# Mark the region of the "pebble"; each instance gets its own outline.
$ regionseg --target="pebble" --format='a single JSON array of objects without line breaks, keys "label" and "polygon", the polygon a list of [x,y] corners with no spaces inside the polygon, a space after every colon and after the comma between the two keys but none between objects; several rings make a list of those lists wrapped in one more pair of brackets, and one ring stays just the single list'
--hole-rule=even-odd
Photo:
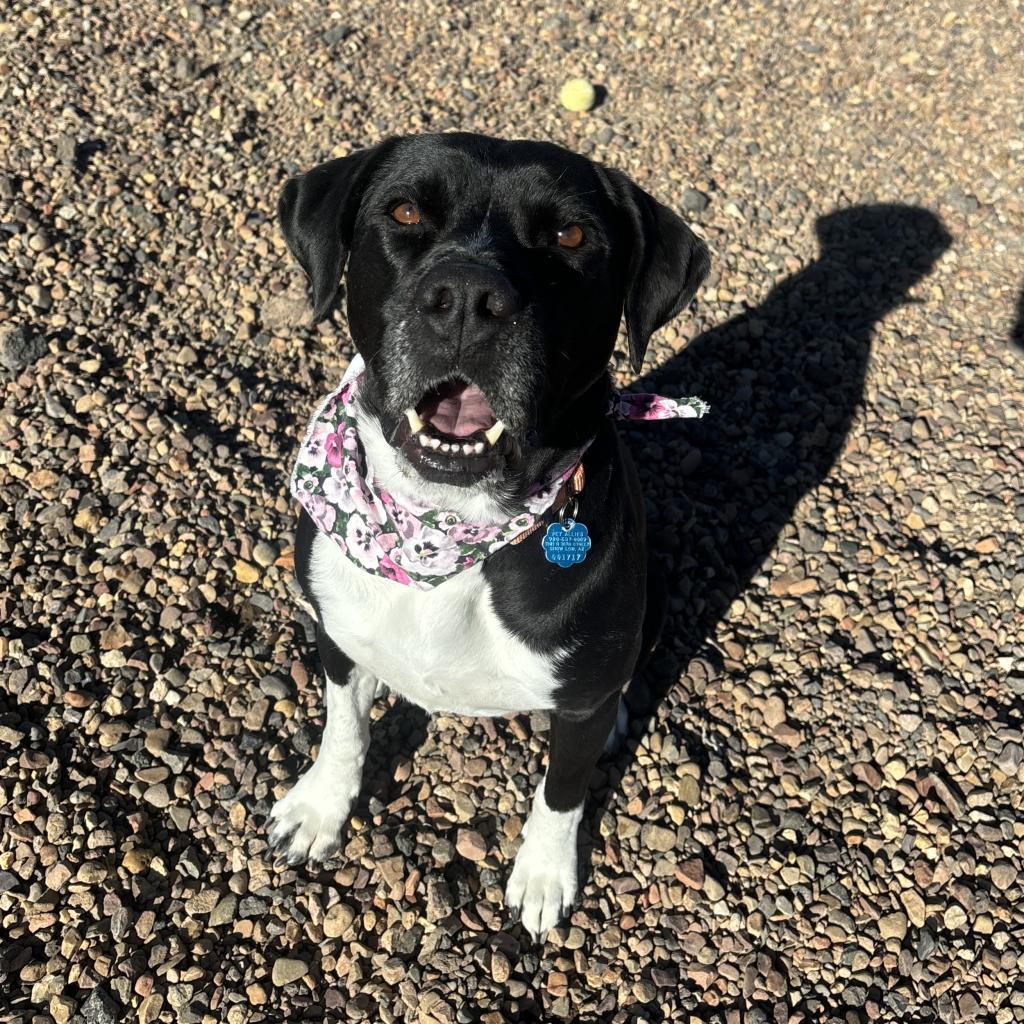
[{"label": "pebble", "polygon": [[138,1008],[137,1015],[139,1024],[153,1024],[159,1017],[163,1007],[164,1001],[163,995],[159,993],[153,993],[143,999]]},{"label": "pebble", "polygon": [[705,193],[693,187],[689,187],[684,190],[681,195],[681,206],[684,211],[688,213],[701,213],[706,210],[710,202],[710,197]]},{"label": "pebble", "polygon": [[103,987],[95,987],[82,1004],[79,1012],[85,1024],[118,1024],[121,1017],[121,1010],[117,1003]]},{"label": "pebble", "polygon": [[917,928],[923,927],[926,919],[926,905],[923,899],[915,889],[909,889],[900,894],[900,898],[910,922]]},{"label": "pebble", "polygon": [[898,912],[886,915],[880,918],[878,923],[880,935],[884,939],[894,938],[901,940],[905,937],[907,930],[907,916],[903,913]]},{"label": "pebble", "polygon": [[700,788],[697,780],[689,776],[685,776],[679,780],[677,787],[677,798],[680,803],[693,807],[700,803]]},{"label": "pebble", "polygon": [[47,346],[42,336],[34,333],[24,326],[18,326],[0,332],[0,365],[13,373],[19,373],[46,354]]},{"label": "pebble", "polygon": [[147,849],[136,847],[126,852],[123,858],[122,863],[126,870],[130,873],[134,875],[140,874],[148,870],[154,858],[154,853]]},{"label": "pebble", "polygon": [[282,987],[302,978],[308,973],[309,967],[303,960],[292,958],[279,958],[274,961],[272,972],[272,983],[277,987]]},{"label": "pebble", "polygon": [[967,924],[968,917],[964,909],[956,903],[946,908],[943,914],[943,921],[947,930],[954,930],[962,928]]},{"label": "pebble", "polygon": [[1002,860],[996,862],[991,868],[990,873],[993,884],[996,888],[1002,891],[1010,889],[1018,878],[1018,870],[1016,866],[1008,861]]},{"label": "pebble", "polygon": [[464,857],[471,861],[482,861],[487,853],[487,845],[478,831],[467,829],[459,829],[457,835],[455,846],[457,851]]},{"label": "pebble", "polygon": [[[259,566],[268,567],[274,564],[278,557],[278,550],[272,545],[264,541],[260,541],[253,547],[253,558]],[[254,582],[251,580],[244,582]]]},{"label": "pebble", "polygon": [[351,926],[355,919],[355,911],[348,904],[339,903],[329,908],[324,918],[323,925],[324,935],[330,938],[336,938],[342,936]]}]

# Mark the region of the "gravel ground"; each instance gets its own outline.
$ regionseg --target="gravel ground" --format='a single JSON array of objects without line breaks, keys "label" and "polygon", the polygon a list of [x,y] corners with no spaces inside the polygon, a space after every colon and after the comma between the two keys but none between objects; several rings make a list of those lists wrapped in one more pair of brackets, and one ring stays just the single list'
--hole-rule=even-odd
[{"label": "gravel ground", "polygon": [[[0,363],[0,755],[3,759],[0,853],[0,1019],[37,1022],[522,1021],[928,1022],[1024,1020],[1024,637],[1022,386],[1024,359],[1024,154],[1017,2],[959,3],[583,4],[552,14],[526,2],[357,4],[14,1],[0,14]],[[629,748],[600,766],[588,815],[588,880],[572,920],[540,948],[507,915],[500,895],[530,796],[543,771],[544,720],[432,720],[381,700],[360,806],[341,859],[319,873],[273,868],[261,828],[270,805],[309,761],[321,722],[313,643],[287,564],[295,516],[285,478],[304,418],[349,358],[344,325],[305,327],[299,276],[272,222],[276,195],[286,175],[388,133],[454,127],[556,140],[623,169],[694,220],[714,251],[714,269],[691,315],[660,332],[640,386],[707,396],[714,411],[702,424],[636,429],[657,551],[672,578],[672,615],[662,655],[636,694]],[[607,91],[596,111],[574,115],[557,106],[560,83],[585,74]]]}]

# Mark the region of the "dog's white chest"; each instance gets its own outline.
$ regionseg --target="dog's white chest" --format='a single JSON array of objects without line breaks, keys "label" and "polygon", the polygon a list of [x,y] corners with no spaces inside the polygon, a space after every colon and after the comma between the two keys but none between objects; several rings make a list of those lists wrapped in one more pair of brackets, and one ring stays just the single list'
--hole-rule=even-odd
[{"label": "dog's white chest", "polygon": [[434,589],[420,590],[371,575],[352,563],[327,536],[318,533],[313,545],[309,579],[322,613],[324,628],[340,649],[359,665],[374,674],[392,690],[429,711],[476,715],[551,709],[558,660],[564,651],[536,653],[507,631],[493,610],[488,586],[479,566],[464,571]]}]

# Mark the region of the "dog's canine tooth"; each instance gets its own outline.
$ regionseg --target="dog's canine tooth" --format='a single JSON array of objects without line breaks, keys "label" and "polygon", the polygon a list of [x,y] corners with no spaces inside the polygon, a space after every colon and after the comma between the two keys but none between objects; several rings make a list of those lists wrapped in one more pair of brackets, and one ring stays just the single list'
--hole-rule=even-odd
[{"label": "dog's canine tooth", "polygon": [[499,419],[494,425],[485,432],[485,436],[489,444],[493,445],[497,443],[505,429],[505,425]]},{"label": "dog's canine tooth", "polygon": [[425,425],[414,408],[410,407],[405,410],[404,413],[409,423],[412,432],[417,434],[423,432]]},{"label": "dog's canine tooth", "polygon": [[478,455],[483,453],[485,446],[484,442],[476,442],[472,447],[473,452]]},{"label": "dog's canine tooth", "polygon": [[427,447],[430,443],[430,438],[424,433],[420,433],[418,436],[420,445],[423,447]]},{"label": "dog's canine tooth", "polygon": [[434,450],[438,450],[441,446],[441,442],[438,438],[434,437],[429,439],[429,443],[430,447]]}]

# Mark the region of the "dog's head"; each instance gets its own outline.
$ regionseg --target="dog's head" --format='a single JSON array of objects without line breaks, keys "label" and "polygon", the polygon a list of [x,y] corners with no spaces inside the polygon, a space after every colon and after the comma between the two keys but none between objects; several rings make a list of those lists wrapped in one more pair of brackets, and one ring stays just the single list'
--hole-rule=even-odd
[{"label": "dog's head", "polygon": [[379,420],[385,437],[425,479],[468,485],[522,462],[532,450],[570,447],[593,433],[607,396],[607,371],[620,320],[625,310],[631,362],[638,372],[651,334],[685,307],[709,269],[708,251],[682,220],[621,174],[549,143],[497,140],[468,133],[396,138],[322,165],[287,182],[278,207],[286,241],[306,273],[316,322],[326,318],[334,307],[347,260],[347,311],[352,338],[367,364],[363,399]]}]

